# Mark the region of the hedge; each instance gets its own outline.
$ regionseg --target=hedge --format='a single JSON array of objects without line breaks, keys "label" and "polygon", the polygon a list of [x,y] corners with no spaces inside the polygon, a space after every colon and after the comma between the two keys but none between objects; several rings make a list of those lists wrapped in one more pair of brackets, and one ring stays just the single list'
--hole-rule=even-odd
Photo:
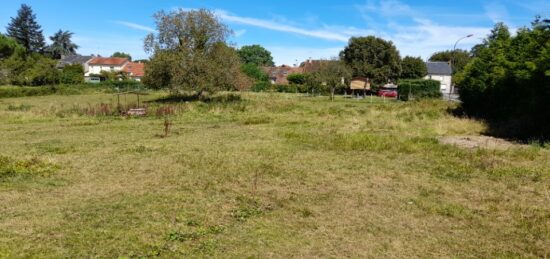
[{"label": "hedge", "polygon": [[440,98],[442,95],[440,89],[440,82],[435,80],[430,80],[418,79],[416,80],[404,80],[400,81],[398,89],[399,97],[400,100],[407,101],[411,98],[416,98],[414,99],[423,98]]}]

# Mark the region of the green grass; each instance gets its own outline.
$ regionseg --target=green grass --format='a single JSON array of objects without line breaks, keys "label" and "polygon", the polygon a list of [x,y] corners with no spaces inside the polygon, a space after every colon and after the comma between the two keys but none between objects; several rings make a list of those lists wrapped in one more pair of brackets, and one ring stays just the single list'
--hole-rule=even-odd
[{"label": "green grass", "polygon": [[[550,149],[534,146],[518,146],[504,150],[464,149],[438,143],[438,136],[479,135],[486,129],[481,122],[450,116],[446,111],[454,105],[443,101],[389,102],[338,98],[332,103],[325,97],[304,97],[293,94],[243,93],[240,98],[219,98],[226,101],[169,103],[146,102],[150,116],[139,118],[116,116],[117,97],[107,94],[10,98],[0,99],[0,157],[6,161],[0,168],[17,167],[24,177],[0,176],[0,257],[153,257],[174,258],[197,257],[487,257],[550,257]],[[170,135],[164,136],[165,119],[172,122]],[[136,97],[128,96],[121,104],[132,107]],[[151,100],[163,97],[165,93],[154,93],[143,98]]]}]

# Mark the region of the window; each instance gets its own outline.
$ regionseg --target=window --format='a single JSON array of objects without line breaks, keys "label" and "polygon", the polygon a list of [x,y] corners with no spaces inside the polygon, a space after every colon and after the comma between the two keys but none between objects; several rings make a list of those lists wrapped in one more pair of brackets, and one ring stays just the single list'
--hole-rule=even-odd
[{"label": "window", "polygon": [[114,72],[114,67],[112,65],[110,68],[111,73],[112,72]]}]

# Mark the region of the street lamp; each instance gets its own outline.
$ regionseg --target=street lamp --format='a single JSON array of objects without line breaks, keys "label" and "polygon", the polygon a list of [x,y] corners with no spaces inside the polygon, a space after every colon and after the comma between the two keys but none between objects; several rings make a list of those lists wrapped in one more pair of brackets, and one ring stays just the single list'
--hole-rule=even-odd
[{"label": "street lamp", "polygon": [[[459,39],[455,42],[451,56],[451,66],[452,72],[454,75],[454,66],[455,56],[456,48],[459,42],[467,38],[473,37],[474,35],[475,34],[470,34],[468,35],[463,37]],[[451,95],[454,91],[454,85],[452,81],[451,84]]]}]

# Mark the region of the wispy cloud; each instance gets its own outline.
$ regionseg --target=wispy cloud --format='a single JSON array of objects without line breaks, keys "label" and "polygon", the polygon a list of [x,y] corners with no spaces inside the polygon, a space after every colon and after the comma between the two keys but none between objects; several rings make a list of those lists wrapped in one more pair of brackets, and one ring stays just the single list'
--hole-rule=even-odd
[{"label": "wispy cloud", "polygon": [[484,7],[487,17],[489,17],[493,23],[503,22],[508,23],[509,19],[508,11],[507,10],[505,6],[498,2],[494,1],[486,3]]},{"label": "wispy cloud", "polygon": [[247,25],[262,28],[276,31],[292,33],[304,36],[312,37],[321,39],[334,41],[347,42],[350,37],[341,33],[319,29],[320,30],[311,30],[272,21],[234,15],[230,14],[223,10],[216,10],[216,14],[223,20],[234,23]]},{"label": "wispy cloud", "polygon": [[148,32],[155,32],[156,30],[150,27],[134,23],[125,21],[114,21],[114,23],[122,25],[132,29],[140,30]]},{"label": "wispy cloud", "polygon": [[241,37],[243,35],[247,32],[245,29],[241,29],[241,30],[234,31],[234,35],[237,37]]}]

